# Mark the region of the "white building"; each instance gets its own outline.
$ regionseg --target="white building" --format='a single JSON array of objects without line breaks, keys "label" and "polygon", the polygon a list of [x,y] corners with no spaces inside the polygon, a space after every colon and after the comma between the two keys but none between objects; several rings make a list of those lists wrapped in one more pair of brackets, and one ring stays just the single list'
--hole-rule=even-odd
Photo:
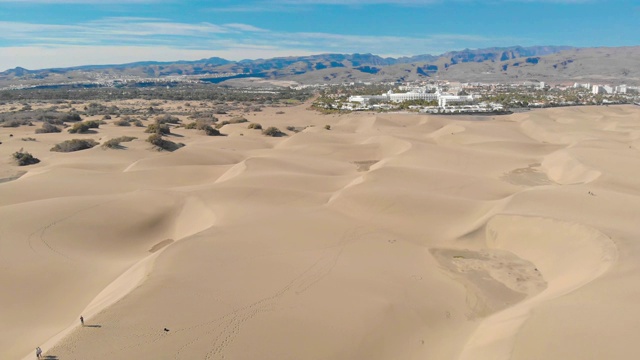
[{"label": "white building", "polygon": [[601,94],[604,90],[602,86],[598,85],[593,85],[592,88],[592,94]]},{"label": "white building", "polygon": [[456,104],[454,105],[469,104],[473,104],[475,101],[472,95],[461,96],[455,95],[443,95],[438,97],[438,103],[440,108],[445,108],[449,105]]},{"label": "white building", "polygon": [[366,95],[352,96],[348,98],[348,102],[356,102],[363,103],[368,102],[372,100],[376,101],[395,102],[399,102],[415,100],[422,100],[429,101],[438,100],[438,93],[431,93],[427,92],[425,88],[415,88],[410,91],[405,93],[393,93],[390,89],[387,93],[380,95]]}]

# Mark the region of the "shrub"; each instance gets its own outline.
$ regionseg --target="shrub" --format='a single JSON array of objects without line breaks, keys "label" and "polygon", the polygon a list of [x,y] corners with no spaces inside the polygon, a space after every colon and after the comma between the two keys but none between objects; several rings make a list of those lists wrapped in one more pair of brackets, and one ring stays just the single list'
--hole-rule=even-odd
[{"label": "shrub", "polygon": [[166,123],[174,124],[178,124],[180,123],[180,119],[174,116],[173,116],[166,114],[165,115],[159,116],[155,119],[156,123],[161,124],[168,124]]},{"label": "shrub", "polygon": [[25,141],[38,141],[35,138],[31,137],[25,137],[27,138],[23,138],[20,140]]},{"label": "shrub", "polygon": [[209,120],[205,120],[201,119],[194,122],[189,123],[184,126],[186,129],[194,129],[202,131],[207,135],[210,136],[220,136],[221,134],[219,131],[211,126],[211,121]]},{"label": "shrub", "polygon": [[131,126],[131,124],[128,120],[124,119],[120,119],[113,122],[113,124],[117,126]]},{"label": "shrub", "polygon": [[89,149],[99,144],[97,142],[91,139],[71,139],[73,140],[68,140],[61,143],[55,145],[50,151],[63,152],[70,152],[82,150]]},{"label": "shrub", "polygon": [[84,122],[90,129],[97,128],[99,128],[99,126],[102,122],[103,125],[105,123],[102,121],[96,120],[93,120]]},{"label": "shrub", "polygon": [[184,146],[184,144],[180,143],[177,144],[171,141],[162,138],[162,135],[156,133],[149,136],[147,142],[151,143],[158,150],[174,151]]},{"label": "shrub", "polygon": [[130,142],[138,138],[135,137],[125,136],[121,136],[123,137],[114,138],[109,140],[100,145],[104,148],[115,149],[119,149],[124,147],[120,145],[123,142]]},{"label": "shrub", "polygon": [[88,124],[84,122],[78,122],[80,123],[76,123],[67,131],[70,133],[84,133],[88,132],[90,128],[89,124]]},{"label": "shrub", "polygon": [[230,124],[230,122],[226,120],[221,122],[217,124],[216,125],[216,129],[219,129],[226,125]]},{"label": "shrub", "polygon": [[262,134],[266,136],[277,137],[286,136],[286,134],[281,131],[276,127],[270,127],[262,131]]},{"label": "shrub", "polygon": [[22,125],[27,125],[31,124],[31,121],[27,120],[23,120],[13,119],[12,120],[8,120],[2,123],[2,126],[5,127],[18,127]]},{"label": "shrub", "polygon": [[330,125],[326,125],[325,124],[324,129],[329,130],[331,129],[331,126]]},{"label": "shrub", "polygon": [[219,136],[221,135],[220,131],[214,128],[210,125],[206,124],[200,130],[204,131],[204,133],[208,136]]},{"label": "shrub", "polygon": [[258,123],[251,123],[248,125],[248,129],[251,129],[262,130],[262,125]]},{"label": "shrub", "polygon": [[288,126],[285,128],[289,131],[296,132],[296,128],[293,126]]},{"label": "shrub", "polygon": [[78,122],[82,120],[79,114],[77,113],[70,113],[63,115],[60,119],[61,121],[66,122]]},{"label": "shrub", "polygon": [[171,133],[169,126],[165,124],[161,124],[155,123],[153,124],[149,124],[145,132],[148,133],[162,134],[166,135]]},{"label": "shrub", "polygon": [[238,116],[239,117],[234,117],[230,120],[229,121],[230,124],[245,123],[249,121],[246,118]]},{"label": "shrub", "polygon": [[283,111],[277,111],[276,114],[281,115],[281,114],[285,114],[285,112]]},{"label": "shrub", "polygon": [[40,160],[34,157],[29,153],[20,148],[20,150],[16,152],[12,155],[14,160],[18,166],[24,166],[38,163],[41,161]]},{"label": "shrub", "polygon": [[50,123],[46,122],[44,124],[43,122],[42,128],[36,129],[35,132],[36,134],[45,133],[57,133],[61,132],[61,129],[58,127]]}]

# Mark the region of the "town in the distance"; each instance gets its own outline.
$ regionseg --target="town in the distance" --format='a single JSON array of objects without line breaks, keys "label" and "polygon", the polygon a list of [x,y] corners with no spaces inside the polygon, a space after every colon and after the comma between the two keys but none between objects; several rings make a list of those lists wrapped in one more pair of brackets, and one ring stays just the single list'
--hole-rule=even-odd
[{"label": "town in the distance", "polygon": [[[495,114],[510,113],[513,109],[587,105],[601,105],[638,103],[640,96],[640,86],[636,86],[581,83],[549,85],[544,82],[530,81],[509,84],[499,83],[467,83],[443,81],[432,81],[411,83],[400,85],[393,83],[380,84],[364,83],[351,83],[338,86],[323,85],[324,89],[323,95],[313,104],[316,108],[328,111],[410,111],[435,114],[472,114],[476,113]],[[391,90],[376,94],[372,92],[386,86]],[[368,89],[372,93],[366,93]]]}]

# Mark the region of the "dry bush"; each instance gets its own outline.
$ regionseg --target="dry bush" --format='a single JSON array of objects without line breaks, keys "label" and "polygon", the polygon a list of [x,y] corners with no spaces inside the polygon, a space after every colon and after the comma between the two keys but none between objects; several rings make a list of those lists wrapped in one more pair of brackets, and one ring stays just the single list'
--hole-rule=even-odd
[{"label": "dry bush", "polygon": [[89,131],[90,129],[90,125],[84,122],[78,122],[80,123],[76,123],[69,129],[68,130],[69,133],[85,133]]},{"label": "dry bush", "polygon": [[35,132],[36,134],[45,133],[57,133],[61,132],[61,129],[58,127],[47,122],[45,122],[44,124],[43,122],[42,128],[36,129]]},{"label": "dry bush", "polygon": [[34,157],[29,153],[25,151],[22,149],[18,150],[20,151],[15,152],[12,156],[15,162],[18,166],[25,166],[33,164],[36,164],[40,162],[40,160]]},{"label": "dry bush", "polygon": [[277,137],[287,136],[286,135],[286,134],[281,131],[276,127],[270,127],[262,131],[262,134],[266,136]]},{"label": "dry bush", "polygon": [[258,123],[251,123],[248,125],[248,129],[251,129],[262,130],[262,125]]},{"label": "dry bush", "polygon": [[149,135],[149,137],[146,141],[152,144],[158,150],[174,151],[184,146],[184,144],[180,143],[176,143],[169,140],[164,139],[161,134],[156,134]]},{"label": "dry bush", "polygon": [[123,142],[130,142],[137,139],[136,137],[124,136],[116,138],[114,138],[109,140],[105,142],[101,145],[103,148],[116,149],[120,149],[125,148],[120,144]]},{"label": "dry bush", "polygon": [[166,135],[171,133],[169,126],[166,124],[161,124],[156,123],[152,124],[149,124],[144,132],[149,133],[162,134]]},{"label": "dry bush", "polygon": [[92,139],[71,139],[73,140],[68,140],[61,143],[55,145],[50,151],[61,152],[72,152],[91,148],[100,144]]}]

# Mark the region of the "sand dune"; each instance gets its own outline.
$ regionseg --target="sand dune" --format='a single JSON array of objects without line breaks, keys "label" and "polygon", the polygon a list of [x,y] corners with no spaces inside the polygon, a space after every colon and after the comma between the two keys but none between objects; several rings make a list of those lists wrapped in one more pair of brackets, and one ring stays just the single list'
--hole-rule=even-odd
[{"label": "sand dune", "polygon": [[[52,153],[49,148],[72,134],[35,134],[36,141],[21,141],[22,137],[33,136],[33,128],[0,129],[0,155],[7,160],[0,169],[0,309],[0,359],[31,359],[36,345],[58,359],[537,359],[636,358],[635,330],[640,323],[640,312],[637,308],[640,255],[640,156],[640,108],[631,106],[557,108],[510,115],[480,118],[407,114],[374,114],[324,115],[306,110],[307,104],[245,115],[250,121],[287,130],[285,137],[269,138],[241,123],[223,126],[224,137],[208,137],[191,130],[174,128],[174,139],[187,145],[174,152],[156,152],[143,139],[142,129],[103,125],[88,137],[100,141],[124,135],[140,137],[119,150],[92,149],[73,153]],[[23,147],[41,159],[39,164],[21,168],[7,162],[12,153]],[[81,313],[88,327],[78,326]]]}]

